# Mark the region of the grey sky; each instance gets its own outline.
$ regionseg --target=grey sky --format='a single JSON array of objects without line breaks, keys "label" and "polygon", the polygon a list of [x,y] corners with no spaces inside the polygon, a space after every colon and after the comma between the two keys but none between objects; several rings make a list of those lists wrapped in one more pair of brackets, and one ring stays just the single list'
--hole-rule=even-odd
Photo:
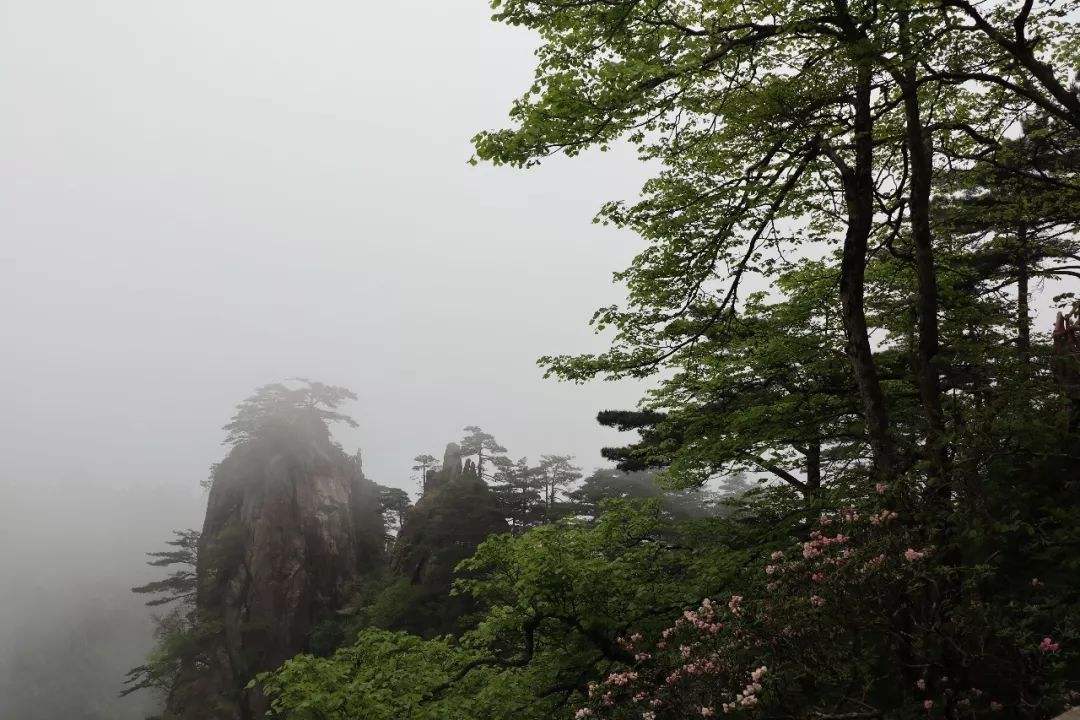
[{"label": "grey sky", "polygon": [[467,166],[473,132],[502,124],[510,102],[531,79],[533,37],[490,22],[484,0],[253,2],[126,0],[6,0],[0,3],[0,300],[3,312],[0,372],[4,401],[0,419],[0,575],[15,578],[0,593],[0,695],[10,632],[33,616],[62,616],[61,597],[91,585],[110,602],[141,576],[141,553],[155,547],[175,527],[199,525],[203,499],[198,483],[223,453],[221,428],[233,405],[259,384],[298,374],[352,387],[361,399],[352,409],[361,428],[338,435],[348,450],[362,444],[369,476],[410,490],[409,459],[422,450],[436,454],[469,423],[495,433],[515,456],[568,451],[589,467],[600,464],[598,448],[616,437],[594,425],[595,411],[634,403],[639,387],[605,384],[577,387],[543,381],[533,361],[539,354],[600,348],[585,324],[593,308],[622,298],[609,275],[626,264],[638,245],[633,236],[589,223],[602,200],[634,195],[644,175],[635,159],[620,152],[552,163],[532,172]]},{"label": "grey sky", "polygon": [[2,361],[8,401],[4,434],[8,469],[43,471],[41,453],[49,454],[53,471],[116,475],[119,459],[142,479],[197,483],[220,453],[220,429],[234,403],[260,383],[299,373],[356,389],[361,430],[342,439],[364,445],[371,474],[384,483],[404,483],[410,456],[454,438],[462,424],[481,423],[518,454],[570,450],[588,465],[599,461],[596,448],[605,439],[590,417],[600,407],[633,401],[636,389],[576,388],[541,381],[533,360],[541,353],[599,347],[584,324],[593,307],[622,296],[609,277],[634,253],[635,239],[588,223],[602,199],[633,194],[643,176],[634,159],[616,155],[555,162],[533,173],[466,165],[473,131],[501,124],[509,103],[531,77],[531,36],[490,23],[484,2],[344,3],[5,2],[0,54],[3,67],[2,269],[8,351]]}]

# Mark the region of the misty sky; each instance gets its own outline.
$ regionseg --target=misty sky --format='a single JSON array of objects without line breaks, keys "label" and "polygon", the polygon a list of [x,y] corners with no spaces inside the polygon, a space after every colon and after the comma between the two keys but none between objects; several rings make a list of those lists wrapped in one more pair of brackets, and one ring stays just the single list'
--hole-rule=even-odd
[{"label": "misty sky", "polygon": [[233,406],[259,384],[301,375],[353,388],[361,399],[351,410],[361,427],[338,435],[348,451],[362,445],[370,478],[413,490],[408,461],[419,452],[440,452],[469,423],[494,432],[514,456],[572,452],[586,468],[601,464],[599,447],[618,438],[594,424],[597,409],[633,405],[641,388],[627,384],[578,387],[542,380],[534,359],[543,353],[594,350],[603,346],[585,325],[593,309],[623,297],[610,278],[639,247],[634,236],[590,223],[601,201],[634,195],[645,173],[629,152],[555,161],[533,172],[467,166],[473,133],[503,124],[509,104],[531,79],[533,36],[491,23],[485,0],[254,2],[123,0],[1,0],[0,10],[0,304],[3,308],[0,431],[0,577],[0,643],[0,672],[12,633],[34,618],[60,616],[71,594],[112,599],[145,576],[141,559],[176,527],[199,526],[204,499],[199,483],[224,452],[220,442]]}]

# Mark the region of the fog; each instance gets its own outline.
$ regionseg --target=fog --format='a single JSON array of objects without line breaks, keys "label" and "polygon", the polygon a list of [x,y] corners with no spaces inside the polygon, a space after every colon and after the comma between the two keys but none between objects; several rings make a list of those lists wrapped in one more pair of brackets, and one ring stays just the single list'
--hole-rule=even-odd
[{"label": "fog", "polygon": [[149,577],[142,553],[159,548],[174,527],[199,527],[205,498],[199,483],[223,453],[221,429],[234,405],[258,385],[298,375],[351,387],[360,398],[350,409],[360,427],[336,435],[347,450],[363,447],[367,474],[378,482],[414,490],[409,460],[421,451],[436,454],[469,423],[491,431],[516,456],[571,452],[585,468],[600,465],[599,448],[615,438],[593,421],[597,409],[632,405],[641,393],[635,384],[563,385],[543,380],[534,360],[543,353],[595,350],[603,345],[585,325],[593,309],[623,296],[610,277],[638,248],[634,236],[589,223],[602,200],[634,195],[645,173],[629,152],[550,162],[531,172],[468,165],[471,134],[503,123],[509,103],[531,80],[533,37],[492,23],[485,0],[433,0],[387,3],[210,2],[7,0],[0,5],[0,302],[4,310],[0,455],[0,718],[142,718],[146,699],[114,700],[125,669],[140,662],[151,641],[148,613],[127,589]]}]

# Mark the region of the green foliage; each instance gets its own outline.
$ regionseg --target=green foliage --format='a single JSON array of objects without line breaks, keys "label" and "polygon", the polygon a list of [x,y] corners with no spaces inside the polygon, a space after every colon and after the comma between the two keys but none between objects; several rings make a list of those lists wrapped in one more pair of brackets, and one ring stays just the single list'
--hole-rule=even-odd
[{"label": "green foliage", "polygon": [[481,478],[486,478],[485,471],[485,463],[491,461],[494,456],[506,452],[506,448],[498,444],[493,435],[485,432],[478,426],[467,426],[463,429],[466,433],[459,443],[462,457],[476,456],[477,475]]},{"label": "green foliage", "polygon": [[[651,481],[600,474],[567,493],[582,476],[568,456],[544,456],[539,466],[511,462],[491,434],[466,426],[463,472],[450,467],[409,513],[397,547],[396,572],[354,612],[357,640],[326,657],[299,656],[259,679],[279,716],[294,718],[586,718],[673,720],[722,714],[784,718],[1048,717],[1075,700],[1080,687],[1077,508],[1080,504],[1080,416],[1073,376],[1080,340],[1063,318],[1053,340],[1030,327],[1031,280],[1076,276],[1080,102],[1067,79],[1080,63],[1078,0],[894,2],[659,0],[493,0],[495,19],[539,33],[535,80],[510,110],[511,127],[475,136],[478,158],[521,167],[626,140],[657,170],[635,202],[604,205],[597,220],[637,232],[646,246],[616,278],[627,286],[626,303],[597,310],[592,325],[612,335],[606,352],[541,358],[549,374],[571,381],[651,377],[657,381],[636,410],[602,412],[601,423],[639,433],[639,439],[605,454],[628,470],[656,470],[666,488],[690,492],[721,476],[760,472],[772,481],[727,499],[725,513],[701,518],[680,510]],[[348,420],[334,411],[349,391],[313,384],[298,391],[269,385],[242,406],[229,429],[229,443],[253,436],[274,419]],[[345,626],[331,625],[321,647],[340,642]],[[425,482],[434,457],[414,460]]]},{"label": "green foliage", "polygon": [[327,423],[341,422],[356,428],[355,420],[337,410],[346,400],[356,400],[356,395],[346,388],[296,377],[299,387],[294,388],[281,383],[275,383],[262,386],[251,396],[238,405],[235,415],[224,428],[227,432],[225,444],[236,446],[256,437],[270,427],[292,427],[296,428],[325,427]]},{"label": "green foliage", "polygon": [[177,602],[190,603],[194,600],[196,585],[196,571],[200,532],[195,530],[173,530],[174,539],[165,543],[176,549],[146,553],[151,559],[146,564],[156,567],[182,566],[163,579],[132,588],[132,592],[139,594],[149,594],[158,596],[148,600],[146,604],[153,607]]},{"label": "green foliage", "polygon": [[[618,470],[598,469],[584,480],[580,485],[567,495],[575,514],[596,518],[608,501],[615,499],[632,500],[658,499],[666,517],[679,520],[719,514],[722,510],[721,505],[723,494],[701,489],[674,491],[663,488],[658,484],[657,473],[649,471],[625,472]],[[740,494],[748,489],[739,475],[730,479],[724,494]]]},{"label": "green foliage", "polygon": [[492,462],[496,469],[491,480],[491,488],[509,524],[511,532],[517,534],[542,522],[546,515],[546,507],[541,492],[544,487],[544,481],[539,467],[530,467],[527,458],[521,458],[515,463],[504,457],[495,457]]},{"label": "green foliage", "polygon": [[487,668],[478,668],[448,694],[439,690],[465,666],[479,657],[476,652],[448,638],[425,640],[410,635],[379,630],[364,630],[354,645],[341,649],[328,659],[302,655],[287,662],[279,671],[259,676],[256,680],[272,699],[271,707],[274,714],[298,720],[348,720],[365,717],[374,720],[466,718],[552,718],[528,702],[530,671],[520,669],[507,678]]},{"label": "green foliage", "polygon": [[411,500],[407,492],[398,488],[376,485],[380,510],[384,523],[390,534],[395,535],[403,525],[405,516],[411,505]]},{"label": "green foliage", "polygon": [[173,530],[174,538],[165,543],[175,549],[146,553],[151,559],[146,564],[155,567],[181,566],[163,579],[132,587],[132,593],[154,595],[145,603],[152,607],[174,605],[165,615],[155,617],[154,648],[144,664],[131,669],[126,674],[120,696],[124,697],[140,690],[150,689],[167,692],[173,686],[184,667],[195,662],[201,651],[199,646],[200,634],[195,603],[197,585],[196,572],[201,534],[198,530]]},{"label": "green foliage", "polygon": [[[651,622],[702,592],[692,555],[670,549],[681,534],[664,519],[657,502],[640,505],[616,500],[596,524],[571,521],[538,527],[520,536],[499,535],[482,542],[475,555],[461,564],[454,592],[472,596],[485,610],[458,641],[444,636],[423,641],[414,636],[371,630],[361,631],[358,642],[325,660],[300,656],[276,673],[260,679],[279,711],[290,717],[427,717],[569,717],[567,702],[586,678],[596,677],[602,668],[625,655],[616,641],[621,631],[633,620]],[[398,581],[377,600],[371,618],[375,626],[409,601],[413,588]]]}]

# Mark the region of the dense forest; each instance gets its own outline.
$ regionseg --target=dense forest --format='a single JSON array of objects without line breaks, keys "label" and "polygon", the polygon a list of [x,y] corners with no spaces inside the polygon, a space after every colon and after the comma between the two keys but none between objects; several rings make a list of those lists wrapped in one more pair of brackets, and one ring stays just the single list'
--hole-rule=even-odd
[{"label": "dense forest", "polygon": [[149,560],[169,573],[134,590],[160,608],[155,653],[129,674],[125,692],[161,690],[167,718],[293,718],[301,720],[464,718],[669,720],[721,716],[817,719],[1051,717],[1080,702],[1080,302],[1069,290],[1080,276],[1080,8],[1075,0],[768,0],[493,0],[495,20],[539,34],[534,82],[511,107],[509,127],[476,135],[474,161],[528,168],[548,158],[629,143],[655,173],[634,202],[611,201],[596,218],[640,235],[645,249],[614,277],[628,289],[625,304],[597,309],[592,323],[611,345],[598,355],[553,354],[538,361],[549,377],[574,382],[633,377],[651,382],[638,407],[599,412],[598,422],[627,433],[625,444],[603,450],[615,467],[585,476],[569,455],[514,459],[491,433],[471,425],[442,454],[415,457],[420,499],[374,482],[330,434],[355,396],[347,389],[306,380],[266,385],[241,404],[227,430],[228,456],[211,470],[205,526],[179,532]]}]

